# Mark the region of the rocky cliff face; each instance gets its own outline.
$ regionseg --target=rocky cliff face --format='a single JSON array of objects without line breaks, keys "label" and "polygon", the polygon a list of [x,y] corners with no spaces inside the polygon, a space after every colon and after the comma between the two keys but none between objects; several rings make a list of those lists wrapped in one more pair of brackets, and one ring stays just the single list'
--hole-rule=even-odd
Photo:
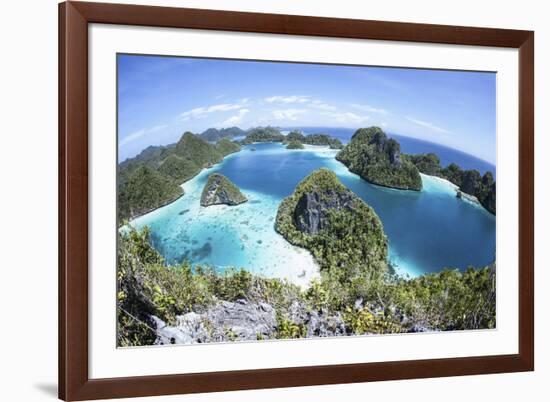
[{"label": "rocky cliff face", "polygon": [[277,322],[275,310],[271,305],[262,302],[256,303],[241,299],[234,302],[223,301],[200,314],[192,312],[177,317],[175,326],[167,325],[157,317],[152,317],[156,325],[157,339],[155,344],[186,344],[214,342],[256,340],[260,337],[264,339],[274,338],[277,328]]},{"label": "rocky cliff face", "polygon": [[323,192],[316,192],[314,191],[302,194],[297,203],[294,212],[294,222],[299,230],[313,236],[329,226],[329,217],[330,211],[339,211],[343,210],[352,211],[354,202],[354,194],[350,191],[341,191],[330,190]]},{"label": "rocky cliff face", "polygon": [[[168,325],[158,317],[152,316],[151,318],[156,330],[156,337],[155,344],[159,345],[168,344],[190,344],[214,342],[245,341],[254,341],[260,339],[278,339],[279,324],[276,311],[270,304],[262,302],[252,302],[244,299],[240,299],[234,302],[223,301],[201,313],[190,312],[176,317],[176,325]],[[307,337],[326,337],[347,335],[347,329],[341,314],[331,314],[323,309],[317,311],[309,309],[303,303],[293,302],[287,313],[289,321],[303,329]]]},{"label": "rocky cliff face", "polygon": [[201,197],[201,205],[206,206],[222,204],[231,205],[237,205],[246,202],[247,198],[243,195],[236,185],[223,175],[216,173],[209,176],[208,181],[203,190]]}]

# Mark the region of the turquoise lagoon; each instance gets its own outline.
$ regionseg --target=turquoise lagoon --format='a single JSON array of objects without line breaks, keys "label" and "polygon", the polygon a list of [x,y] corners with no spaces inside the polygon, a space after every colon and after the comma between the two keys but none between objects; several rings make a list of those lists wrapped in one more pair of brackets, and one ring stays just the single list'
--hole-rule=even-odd
[{"label": "turquoise lagoon", "polygon": [[[389,241],[390,260],[399,272],[412,276],[439,271],[445,267],[464,269],[470,266],[483,266],[495,260],[496,239],[495,234],[495,217],[478,205],[456,198],[453,185],[440,179],[422,174],[423,188],[421,192],[395,190],[370,184],[348,171],[346,167],[335,159],[336,151],[323,147],[308,147],[304,150],[287,150],[281,144],[265,143],[246,146],[239,152],[226,157],[222,163],[204,171],[183,185],[186,194],[175,202],[136,219],[131,223],[139,228],[146,225],[150,227],[154,246],[170,264],[188,260],[194,264],[207,264],[221,270],[231,267],[244,268],[254,273],[272,277],[283,277],[297,283],[306,283],[318,274],[318,270],[309,252],[291,245],[273,230],[278,206],[282,199],[292,193],[297,184],[313,170],[323,167],[333,170],[341,181],[372,207],[380,217]],[[220,172],[234,182],[248,198],[249,202],[236,206],[199,206],[200,195],[208,177],[212,172]]]}]

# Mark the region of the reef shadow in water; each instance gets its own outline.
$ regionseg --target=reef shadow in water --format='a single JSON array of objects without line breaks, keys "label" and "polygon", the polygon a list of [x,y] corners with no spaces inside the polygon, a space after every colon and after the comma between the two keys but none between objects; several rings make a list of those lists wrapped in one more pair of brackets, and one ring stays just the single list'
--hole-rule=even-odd
[{"label": "reef shadow in water", "polygon": [[184,253],[182,255],[178,260],[179,263],[185,260],[193,260],[191,261],[201,260],[206,258],[212,254],[212,247],[211,243],[207,242],[202,245],[201,247],[190,250],[188,250]]}]

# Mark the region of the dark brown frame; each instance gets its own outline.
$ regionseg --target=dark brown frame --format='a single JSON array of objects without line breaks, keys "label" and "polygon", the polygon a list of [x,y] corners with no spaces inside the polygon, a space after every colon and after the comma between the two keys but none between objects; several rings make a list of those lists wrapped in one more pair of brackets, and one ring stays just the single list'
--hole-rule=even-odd
[{"label": "dark brown frame", "polygon": [[[146,6],[74,2],[59,4],[59,398],[66,400],[77,400],[283,387],[510,372],[534,371],[534,32],[527,31],[358,20]],[[98,379],[89,379],[88,372],[88,27],[89,23],[97,23],[316,36],[519,48],[519,262],[519,354],[509,355],[301,367],[189,374]]]}]

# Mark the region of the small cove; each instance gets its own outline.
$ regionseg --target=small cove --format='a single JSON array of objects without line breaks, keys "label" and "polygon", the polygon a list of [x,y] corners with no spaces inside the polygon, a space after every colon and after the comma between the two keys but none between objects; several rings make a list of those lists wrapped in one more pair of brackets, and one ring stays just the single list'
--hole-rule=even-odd
[{"label": "small cove", "polygon": [[[226,157],[223,162],[203,171],[191,180],[183,184],[185,195],[172,203],[136,219],[132,223],[137,227],[150,226],[153,246],[172,264],[187,260],[195,264],[209,264],[220,270],[230,267],[245,268],[257,274],[276,277],[285,277],[296,283],[306,283],[318,274],[316,266],[308,251],[289,245],[273,228],[278,206],[282,199],[290,194],[301,180],[314,170],[323,167],[333,170],[340,180],[373,208],[380,217],[389,240],[391,263],[398,267],[398,271],[413,276],[438,271],[445,267],[464,269],[470,265],[482,267],[495,259],[495,217],[481,207],[456,198],[452,185],[436,178],[422,175],[423,188],[421,192],[395,190],[370,184],[349,172],[345,166],[335,160],[336,151],[321,147],[308,147],[304,150],[286,150],[282,144],[263,143],[246,146],[239,152]],[[234,182],[250,200],[237,206],[213,206],[205,208],[200,206],[200,195],[208,177],[212,172],[219,172]]]}]

